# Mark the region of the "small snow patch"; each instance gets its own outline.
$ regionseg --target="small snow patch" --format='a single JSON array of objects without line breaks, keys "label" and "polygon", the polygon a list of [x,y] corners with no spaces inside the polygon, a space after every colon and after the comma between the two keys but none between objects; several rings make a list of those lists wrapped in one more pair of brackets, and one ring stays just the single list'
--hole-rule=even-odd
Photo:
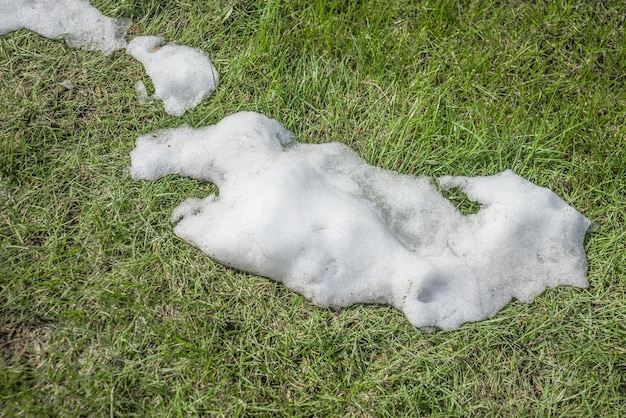
[{"label": "small snow patch", "polygon": [[127,52],[143,64],[155,87],[155,96],[163,101],[165,110],[169,114],[179,116],[189,109],[196,106],[216,89],[219,81],[219,74],[211,62],[207,54],[199,50],[185,46],[169,44],[163,45],[163,38],[155,36],[141,36],[135,38],[128,44]]},{"label": "small snow patch", "polygon": [[131,23],[129,19],[116,19],[105,16],[86,0],[16,0],[0,2],[0,35],[24,28],[28,29],[48,38],[64,38],[69,47],[91,50],[98,50],[107,55],[126,46],[124,36]]}]

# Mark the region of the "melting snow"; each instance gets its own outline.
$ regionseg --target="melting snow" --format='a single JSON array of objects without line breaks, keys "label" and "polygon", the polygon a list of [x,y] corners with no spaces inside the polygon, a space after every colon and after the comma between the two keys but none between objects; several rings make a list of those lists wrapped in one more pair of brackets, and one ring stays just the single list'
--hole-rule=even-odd
[{"label": "melting snow", "polygon": [[90,5],[87,0],[2,0],[0,4],[0,36],[22,28],[26,28],[48,38],[65,38],[67,46],[92,50],[99,50],[107,55],[126,46],[124,36],[130,24],[130,20],[109,18]]},{"label": "melting snow", "polygon": [[[155,87],[155,96],[163,101],[166,113],[179,116],[187,110],[197,105],[215,90],[219,81],[219,75],[206,53],[190,47],[169,44],[163,46],[163,38],[155,36],[138,36],[127,45],[124,37],[131,20],[108,18],[89,4],[88,0],[0,0],[0,35],[23,28],[29,29],[49,38],[64,38],[70,47],[78,47],[90,50],[98,50],[106,54],[126,47],[127,52],[143,64]],[[143,84],[136,83],[136,88],[140,106],[150,102]]]},{"label": "melting snow", "polygon": [[172,212],[175,234],[216,260],[231,267],[275,279],[322,307],[340,308],[357,303],[387,303],[403,311],[411,323],[418,327],[435,326],[449,330],[494,315],[513,298],[529,302],[546,288],[560,285],[587,286],[583,240],[590,221],[550,191],[535,185],[508,171],[489,177],[443,177],[437,180],[443,189],[458,188],[482,207],[476,214],[464,216],[440,194],[435,183],[427,178],[402,175],[367,165],[357,154],[342,144],[307,145],[294,142],[293,135],[277,122],[257,113],[237,113],[212,126],[194,129],[185,126],[138,137],[131,155],[131,177],[151,180],[174,173],[217,184],[220,195],[187,199]]},{"label": "melting snow", "polygon": [[173,115],[180,116],[187,110],[194,107],[215,90],[219,81],[219,75],[206,53],[190,47],[170,44],[163,45],[163,38],[152,36],[141,36],[135,38],[128,44],[127,52],[143,64],[155,87],[155,96],[163,101],[166,112]]}]

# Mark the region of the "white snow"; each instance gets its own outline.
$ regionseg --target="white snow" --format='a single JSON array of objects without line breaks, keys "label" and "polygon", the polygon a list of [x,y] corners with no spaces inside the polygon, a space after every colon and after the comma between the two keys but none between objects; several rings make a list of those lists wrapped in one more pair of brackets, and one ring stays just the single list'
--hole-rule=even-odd
[{"label": "white snow", "polygon": [[85,0],[0,0],[0,36],[22,28],[26,28],[48,38],[64,38],[69,47],[97,50],[109,54],[126,46],[124,36],[130,24],[130,20],[109,18],[93,7]]},{"label": "white snow", "polygon": [[147,105],[153,102],[152,98],[148,95],[146,87],[144,83],[140,80],[134,84],[138,104],[141,106]]},{"label": "white snow", "polygon": [[[64,38],[69,46],[101,51],[106,54],[125,47],[128,53],[143,64],[155,87],[155,96],[163,101],[166,113],[179,116],[187,110],[197,105],[215,90],[219,81],[219,74],[211,62],[207,54],[195,48],[171,44],[163,45],[163,38],[156,36],[141,36],[134,38],[127,46],[124,36],[131,22],[127,19],[117,19],[106,17],[85,0],[0,0],[0,35],[23,28],[29,29],[49,38]],[[150,102],[143,84],[138,82],[135,86],[140,106]]]},{"label": "white snow", "polygon": [[199,50],[185,46],[168,44],[163,46],[163,38],[155,36],[139,36],[130,41],[127,47],[127,52],[143,64],[155,87],[155,96],[163,101],[165,110],[169,114],[179,116],[189,109],[196,106],[216,89],[219,81],[219,74],[211,62],[207,54]]},{"label": "white snow", "polygon": [[292,134],[279,123],[260,114],[243,112],[228,116],[215,125],[197,129],[182,126],[139,137],[131,154],[132,178],[151,180],[174,173],[217,184],[220,195],[187,199],[172,213],[175,234],[223,264],[280,281],[321,307],[339,308],[358,303],[387,303],[403,311],[411,323],[418,327],[436,326],[445,329],[457,329],[462,323],[492,317],[513,298],[529,302],[546,288],[560,285],[587,286],[583,240],[590,221],[550,191],[535,185],[508,171],[490,177],[443,177],[437,180],[442,189],[459,188],[482,207],[476,214],[464,216],[437,190],[437,185],[428,178],[405,176],[368,165],[343,144],[306,145],[295,142]]}]

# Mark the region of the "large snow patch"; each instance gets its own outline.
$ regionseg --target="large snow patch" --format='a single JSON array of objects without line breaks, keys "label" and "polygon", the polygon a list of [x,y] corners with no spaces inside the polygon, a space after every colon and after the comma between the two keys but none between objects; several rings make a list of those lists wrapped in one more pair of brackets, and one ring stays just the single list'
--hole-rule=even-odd
[{"label": "large snow patch", "polygon": [[357,303],[387,303],[403,311],[411,323],[417,327],[436,326],[447,330],[494,315],[513,298],[529,302],[546,288],[560,285],[587,286],[583,240],[590,221],[550,191],[530,183],[510,171],[487,177],[442,177],[438,181],[441,188],[459,188],[482,206],[478,213],[464,216],[443,196],[431,179],[402,175],[367,165],[357,154],[342,144],[307,145],[294,142],[292,134],[276,121],[255,113],[236,113],[211,126],[195,129],[184,126],[140,136],[131,155],[132,178],[151,180],[174,173],[217,184],[220,195],[187,199],[172,213],[175,234],[219,262],[238,269],[275,279],[322,307],[340,308]]}]

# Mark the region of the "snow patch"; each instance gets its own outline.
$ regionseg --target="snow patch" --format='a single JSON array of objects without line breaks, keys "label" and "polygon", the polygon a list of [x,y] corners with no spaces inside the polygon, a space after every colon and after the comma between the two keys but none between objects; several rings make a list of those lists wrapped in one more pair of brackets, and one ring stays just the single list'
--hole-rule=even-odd
[{"label": "snow patch", "polygon": [[211,62],[207,54],[199,50],[185,46],[169,44],[163,45],[163,38],[155,36],[139,36],[130,41],[127,47],[127,52],[143,64],[155,87],[155,96],[163,101],[165,110],[169,114],[179,116],[189,109],[196,106],[216,89],[219,81],[219,74]]},{"label": "snow patch", "polygon": [[124,36],[131,23],[129,19],[117,19],[106,17],[86,0],[20,0],[8,1],[0,1],[0,35],[24,28],[31,30],[45,37],[52,38],[64,38],[69,47],[100,51],[107,55],[126,46]]},{"label": "snow patch", "polygon": [[527,181],[510,171],[487,177],[443,177],[437,180],[443,189],[458,188],[482,207],[477,213],[464,216],[440,193],[435,183],[427,178],[402,175],[367,165],[357,154],[341,143],[310,145],[293,142],[293,134],[276,121],[256,113],[244,112],[228,116],[215,125],[196,129],[185,126],[160,131],[138,137],[130,158],[132,178],[153,180],[173,173],[215,183],[221,192],[203,199],[189,198],[173,211],[174,233],[224,265],[278,280],[321,307],[339,308],[358,303],[387,303],[403,311],[413,326],[453,329],[468,321],[477,321],[494,315],[513,298],[528,302],[548,287],[563,285],[586,287],[586,258],[582,244],[590,221],[550,191]]}]

